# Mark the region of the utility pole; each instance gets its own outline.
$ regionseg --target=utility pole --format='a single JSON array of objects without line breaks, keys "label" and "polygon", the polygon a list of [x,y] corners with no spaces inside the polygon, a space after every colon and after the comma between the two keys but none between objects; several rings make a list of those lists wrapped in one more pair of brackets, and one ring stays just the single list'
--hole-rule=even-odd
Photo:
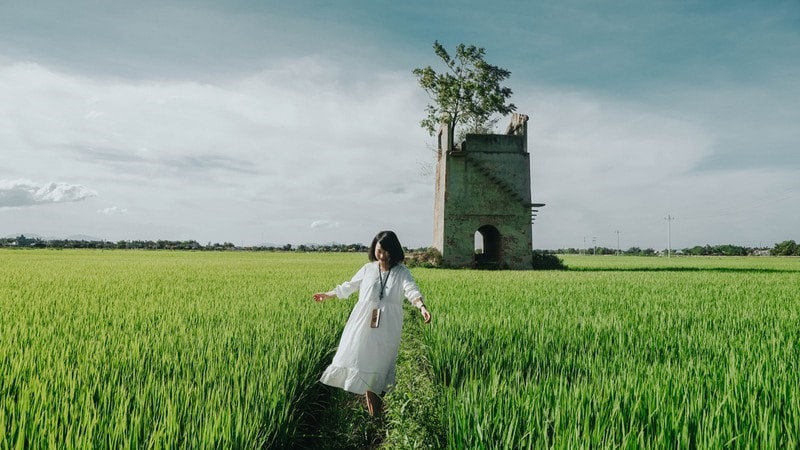
[{"label": "utility pole", "polygon": [[671,251],[671,221],[675,219],[675,218],[668,214],[668,215],[665,219],[668,223],[668,258],[670,257]]},{"label": "utility pole", "polygon": [[620,232],[621,231],[617,230],[615,232],[617,235],[617,255],[621,254],[620,253]]},{"label": "utility pole", "polygon": [[594,237],[592,238],[593,248],[593,255],[596,255],[597,248],[596,241],[596,237]]}]

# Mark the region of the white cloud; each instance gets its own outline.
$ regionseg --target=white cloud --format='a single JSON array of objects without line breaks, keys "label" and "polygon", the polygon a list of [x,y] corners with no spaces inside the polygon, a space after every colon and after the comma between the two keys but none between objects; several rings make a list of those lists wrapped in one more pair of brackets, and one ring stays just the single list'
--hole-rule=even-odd
[{"label": "white cloud", "polygon": [[339,226],[339,222],[326,220],[315,220],[315,221],[311,223],[310,228],[338,228]]},{"label": "white cloud", "polygon": [[[82,216],[57,208],[38,208],[4,218],[0,225],[14,232],[32,229],[43,235],[57,234],[44,226],[70,222],[71,230],[107,239],[195,239],[199,241],[249,243],[365,242],[380,229],[395,229],[410,248],[431,244],[434,179],[421,173],[434,159],[429,147],[433,140],[418,126],[427,100],[409,73],[375,73],[373,79],[349,78],[343,64],[307,58],[284,61],[263,71],[210,84],[185,81],[137,83],[87,78],[56,72],[35,64],[0,64],[0,116],[7,118],[0,126],[0,178],[70,180],[75,188],[52,186],[44,190],[38,202],[90,197],[87,185],[102,192],[105,205],[125,205],[126,209],[86,204]],[[666,246],[666,214],[673,215],[674,247],[727,241],[740,244],[769,243],[795,237],[786,235],[797,220],[789,205],[797,198],[796,167],[743,167],[708,172],[708,162],[736,157],[721,143],[732,123],[711,120],[719,111],[701,112],[695,103],[685,106],[655,102],[633,102],[546,87],[516,88],[519,111],[530,115],[528,148],[531,153],[533,200],[547,203],[536,218],[535,245],[546,248],[579,246],[584,238],[597,237],[598,245],[614,247],[619,229],[622,246]],[[0,204],[30,204],[34,196],[27,190],[5,188],[0,193]],[[760,207],[757,218],[738,205],[758,205],[775,198],[784,199],[769,208]]]},{"label": "white cloud", "polygon": [[[120,240],[132,235],[157,239],[190,238],[203,241],[296,242],[368,239],[376,230],[411,217],[427,243],[430,210],[426,202],[433,184],[419,175],[419,162],[431,160],[430,152],[424,145],[428,135],[417,125],[424,104],[410,74],[380,73],[367,82],[349,78],[337,63],[301,58],[245,77],[226,80],[213,85],[186,81],[139,83],[84,78],[57,72],[35,64],[0,65],[0,115],[10,118],[0,128],[0,165],[13,177],[69,178],[102,191],[104,201],[127,206],[126,222],[86,220],[93,235],[104,237],[104,226]],[[341,225],[339,231],[329,227],[307,226],[321,216]],[[382,209],[379,224],[373,224],[369,211]],[[349,233],[363,234],[368,237],[340,236]]]},{"label": "white cloud", "polygon": [[122,208],[115,206],[111,207],[105,208],[104,209],[98,210],[98,213],[111,216],[114,215],[121,215],[127,213],[127,209]]},{"label": "white cloud", "polygon": [[720,144],[728,127],[725,121],[714,122],[709,115],[698,121],[698,109],[689,107],[684,113],[679,105],[626,102],[615,99],[550,89],[537,91],[528,104],[534,105],[529,124],[529,150],[532,154],[534,200],[548,204],[540,211],[534,228],[536,245],[544,248],[589,247],[595,240],[599,246],[616,248],[618,234],[622,250],[631,246],[666,248],[668,236],[667,214],[677,218],[672,224],[672,247],[712,244],[768,245],[791,237],[792,205],[798,196],[797,168],[790,165],[784,167],[732,164],[728,167],[710,171],[707,167],[709,160],[735,160],[740,157],[736,150]]},{"label": "white cloud", "polygon": [[28,180],[20,179],[18,180],[0,180],[0,208],[9,207],[22,207],[53,203],[75,202],[96,196],[96,192],[83,186],[64,183],[51,182],[46,184],[38,184]]}]

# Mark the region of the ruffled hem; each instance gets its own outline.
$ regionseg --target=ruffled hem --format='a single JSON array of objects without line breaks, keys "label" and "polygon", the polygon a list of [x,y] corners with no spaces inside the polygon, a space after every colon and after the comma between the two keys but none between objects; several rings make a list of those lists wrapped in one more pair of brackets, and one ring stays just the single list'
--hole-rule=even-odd
[{"label": "ruffled hem", "polygon": [[325,384],[330,386],[337,387],[356,394],[364,394],[368,391],[374,392],[380,394],[385,391],[389,391],[394,381],[392,374],[378,373],[367,373],[355,369],[330,365],[321,376],[320,381]]}]

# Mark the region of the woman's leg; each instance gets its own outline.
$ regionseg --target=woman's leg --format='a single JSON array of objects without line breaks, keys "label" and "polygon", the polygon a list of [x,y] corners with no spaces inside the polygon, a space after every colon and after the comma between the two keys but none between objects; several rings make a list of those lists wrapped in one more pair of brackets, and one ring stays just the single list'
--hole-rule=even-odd
[{"label": "woman's leg", "polygon": [[375,417],[381,414],[382,408],[382,401],[380,397],[375,393],[371,391],[366,391],[366,399],[368,410],[371,416]]}]

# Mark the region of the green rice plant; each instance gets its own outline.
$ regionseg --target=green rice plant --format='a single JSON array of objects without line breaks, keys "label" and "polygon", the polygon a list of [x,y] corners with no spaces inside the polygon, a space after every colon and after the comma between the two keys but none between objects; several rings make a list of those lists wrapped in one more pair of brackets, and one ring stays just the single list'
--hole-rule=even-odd
[{"label": "green rice plant", "polygon": [[318,305],[309,300],[312,292],[348,277],[356,261],[356,255],[280,255],[276,254],[103,251],[0,251],[0,448],[240,448],[287,447],[302,437],[306,401],[315,388],[317,378],[328,361],[350,307],[347,303]]},{"label": "green rice plant", "polygon": [[617,271],[696,271],[702,270],[716,272],[735,272],[740,271],[752,273],[757,272],[794,272],[798,270],[798,258],[790,257],[753,257],[723,256],[690,256],[650,257],[604,255],[581,255],[569,254],[567,255],[558,255],[571,270],[580,271],[612,270]]},{"label": "green rice plant", "polygon": [[[800,443],[800,380],[798,339],[800,335],[800,260],[754,259],[752,271],[743,259],[655,262],[653,266],[621,266],[610,256],[599,269],[564,272],[516,272],[418,271],[417,276],[428,295],[435,321],[424,335],[434,373],[442,387],[442,418],[449,448],[750,448],[796,448]],[[584,260],[566,260],[571,269]]]},{"label": "green rice plant", "polygon": [[[402,408],[413,395],[431,396],[432,409],[414,399],[419,416],[444,427],[435,440],[452,448],[750,448],[796,448],[800,442],[800,367],[799,259],[793,258],[678,258],[580,257],[566,256],[567,272],[413,270],[435,319],[430,326],[411,327],[427,362],[435,384],[418,393],[413,375],[392,394]],[[316,380],[331,356],[353,302],[312,303],[309,295],[350,277],[365,255],[101,251],[1,250],[0,255],[0,448],[281,448],[312,444],[322,433],[314,428],[321,389]],[[391,430],[392,442],[414,447],[400,430]]]}]

